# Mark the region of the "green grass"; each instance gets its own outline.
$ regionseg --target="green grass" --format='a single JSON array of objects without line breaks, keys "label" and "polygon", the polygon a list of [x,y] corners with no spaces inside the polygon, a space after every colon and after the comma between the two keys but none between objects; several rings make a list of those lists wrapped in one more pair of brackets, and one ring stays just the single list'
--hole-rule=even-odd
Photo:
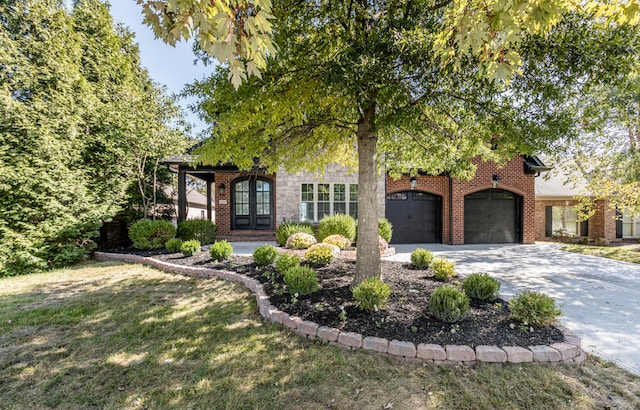
[{"label": "green grass", "polygon": [[0,407],[4,409],[89,408],[112,409],[380,409],[389,402],[396,409],[557,409],[640,408],[640,379],[613,365],[590,357],[583,366],[520,366],[437,367],[406,363],[360,351],[348,351],[316,341],[305,340],[279,326],[263,321],[256,309],[255,299],[240,285],[216,280],[185,277],[167,274],[141,266],[112,263],[97,263],[42,274],[0,279]]},{"label": "green grass", "polygon": [[561,249],[566,251],[588,255],[596,256],[634,263],[640,263],[640,252],[636,250],[619,247],[604,247],[596,246],[574,245],[571,245],[561,248]]}]

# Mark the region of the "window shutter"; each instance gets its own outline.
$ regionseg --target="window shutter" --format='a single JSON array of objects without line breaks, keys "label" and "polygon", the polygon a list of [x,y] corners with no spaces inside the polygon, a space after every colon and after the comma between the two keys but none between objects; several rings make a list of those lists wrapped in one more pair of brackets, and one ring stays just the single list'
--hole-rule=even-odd
[{"label": "window shutter", "polygon": [[545,236],[547,237],[551,237],[553,233],[552,230],[552,221],[553,215],[552,210],[552,206],[546,206],[545,209]]},{"label": "window shutter", "polygon": [[580,231],[580,235],[583,236],[588,237],[589,233],[588,232],[588,220],[586,220],[581,222]]},{"label": "window shutter", "polygon": [[623,223],[622,219],[623,217],[622,212],[618,209],[616,209],[616,238],[622,238],[623,236]]}]

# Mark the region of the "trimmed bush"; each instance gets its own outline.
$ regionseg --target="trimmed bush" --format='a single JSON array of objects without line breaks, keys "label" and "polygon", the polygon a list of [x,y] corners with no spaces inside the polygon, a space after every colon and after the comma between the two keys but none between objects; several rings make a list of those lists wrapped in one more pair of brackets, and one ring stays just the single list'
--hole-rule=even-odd
[{"label": "trimmed bush", "polygon": [[485,273],[475,273],[468,276],[464,281],[462,285],[462,288],[469,298],[484,301],[492,301],[497,299],[500,287],[500,283],[495,279]]},{"label": "trimmed bush", "polygon": [[160,249],[164,247],[165,243],[176,235],[176,229],[169,221],[163,220],[140,220],[133,224],[129,230],[129,237],[133,243],[133,246],[138,249],[143,250]]},{"label": "trimmed bush", "polygon": [[203,219],[184,220],[178,224],[177,232],[176,236],[181,239],[185,240],[190,240],[194,239],[199,241],[203,244],[211,244],[215,242],[217,232],[217,228],[215,224],[209,220]]},{"label": "trimmed bush", "polygon": [[442,281],[448,278],[452,277],[456,277],[457,275],[454,264],[446,259],[435,258],[431,263],[430,267],[433,271],[436,279]]},{"label": "trimmed bush", "polygon": [[561,310],[556,305],[554,299],[542,293],[534,291],[523,291],[512,298],[509,303],[509,308],[511,312],[511,316],[515,319],[526,324],[538,327],[544,327],[553,324],[561,314]]},{"label": "trimmed bush", "polygon": [[430,313],[439,320],[448,323],[454,323],[464,318],[470,308],[469,303],[469,299],[465,293],[447,285],[443,285],[434,291],[430,300]]},{"label": "trimmed bush", "polygon": [[344,236],[353,242],[356,235],[356,222],[352,216],[341,214],[335,214],[337,215],[323,217],[318,228],[318,240],[323,241],[327,236],[338,234]]},{"label": "trimmed bush", "polygon": [[419,269],[427,269],[433,261],[434,257],[432,253],[428,250],[422,248],[418,248],[411,253],[411,264]]},{"label": "trimmed bush", "polygon": [[354,298],[358,303],[358,307],[362,310],[370,312],[376,311],[384,307],[391,293],[391,289],[389,285],[384,283],[377,277],[367,279],[351,290]]},{"label": "trimmed bush", "polygon": [[331,263],[339,253],[339,248],[334,245],[329,244],[325,243],[321,243],[312,246],[306,251],[305,255],[305,259],[314,264],[319,265],[327,265]]},{"label": "trimmed bush", "polygon": [[347,238],[344,236],[338,234],[334,234],[327,237],[321,242],[329,244],[336,246],[342,250],[347,248],[351,246],[351,241]]},{"label": "trimmed bush", "polygon": [[314,232],[312,227],[310,223],[304,222],[286,222],[276,228],[276,239],[277,243],[281,246],[285,246],[289,238],[294,234],[302,232],[310,235],[314,237]]},{"label": "trimmed bush", "polygon": [[277,251],[274,246],[267,244],[260,246],[256,248],[253,254],[254,261],[257,265],[264,266],[268,265],[274,262],[278,255]]},{"label": "trimmed bush", "polygon": [[176,253],[180,252],[180,249],[183,242],[181,239],[177,238],[173,238],[168,240],[165,244],[165,248],[169,251],[173,253]]},{"label": "trimmed bush", "polygon": [[299,266],[290,269],[285,272],[284,281],[289,288],[289,292],[293,295],[295,294],[302,295],[310,294],[318,289],[318,282],[316,274],[312,268],[305,266]]},{"label": "trimmed bush", "polygon": [[379,236],[380,236],[388,243],[391,241],[393,230],[392,224],[385,218],[379,218],[378,223],[378,230]]},{"label": "trimmed bush", "polygon": [[290,253],[284,253],[279,255],[275,262],[276,269],[282,274],[283,274],[288,270],[292,268],[300,266],[300,259],[297,255]]},{"label": "trimmed bush", "polygon": [[196,240],[189,240],[183,242],[180,248],[181,253],[186,257],[192,256],[201,252],[201,245],[200,241]]},{"label": "trimmed bush", "polygon": [[230,257],[233,252],[233,246],[225,240],[221,241],[217,241],[211,246],[209,251],[212,261],[222,261],[226,260]]},{"label": "trimmed bush", "polygon": [[317,243],[317,242],[314,236],[304,232],[300,232],[292,235],[288,238],[286,242],[285,247],[289,249],[306,249],[313,245]]}]

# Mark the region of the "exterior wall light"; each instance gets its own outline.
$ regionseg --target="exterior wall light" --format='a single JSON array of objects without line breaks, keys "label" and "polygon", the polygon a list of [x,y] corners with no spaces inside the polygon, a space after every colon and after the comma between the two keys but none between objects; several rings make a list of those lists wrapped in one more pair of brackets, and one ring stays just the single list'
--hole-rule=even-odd
[{"label": "exterior wall light", "polygon": [[499,175],[495,174],[493,174],[492,179],[492,184],[494,189],[498,187],[500,185],[501,179]]},{"label": "exterior wall light", "polygon": [[411,177],[410,180],[410,186],[412,190],[415,190],[417,187],[417,182],[418,182],[416,177]]},{"label": "exterior wall light", "polygon": [[223,183],[219,185],[219,195],[221,196],[225,196],[226,188],[225,183],[224,185]]}]

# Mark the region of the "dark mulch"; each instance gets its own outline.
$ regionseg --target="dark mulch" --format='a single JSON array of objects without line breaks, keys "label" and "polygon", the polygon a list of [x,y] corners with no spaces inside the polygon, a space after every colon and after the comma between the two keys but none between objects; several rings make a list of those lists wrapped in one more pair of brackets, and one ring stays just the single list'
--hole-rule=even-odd
[{"label": "dark mulch", "polygon": [[[463,320],[453,325],[441,322],[429,314],[429,295],[444,282],[435,280],[430,270],[413,270],[409,265],[397,262],[381,261],[382,279],[392,287],[392,293],[387,308],[374,313],[363,312],[358,309],[349,288],[355,269],[355,261],[339,260],[326,267],[316,267],[320,289],[312,294],[298,297],[296,302],[283,288],[284,283],[273,267],[259,267],[252,263],[252,258],[235,256],[223,263],[212,263],[207,252],[187,258],[177,254],[164,254],[152,256],[172,263],[234,271],[254,278],[261,282],[273,305],[285,312],[319,324],[369,336],[419,343],[448,344],[514,346],[546,345],[563,341],[562,332],[553,326],[542,329],[526,329],[510,318],[507,303],[502,299],[489,303],[471,301],[471,313]],[[346,320],[340,320],[341,306],[346,313]],[[447,284],[459,287],[459,281],[449,280]]]}]

